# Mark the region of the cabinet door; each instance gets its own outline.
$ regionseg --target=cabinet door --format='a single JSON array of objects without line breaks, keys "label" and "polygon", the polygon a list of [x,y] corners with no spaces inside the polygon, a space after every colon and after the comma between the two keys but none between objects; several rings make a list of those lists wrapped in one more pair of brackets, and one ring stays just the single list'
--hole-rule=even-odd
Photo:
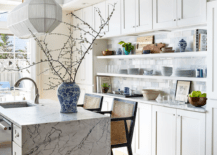
[{"label": "cabinet door", "polygon": [[217,31],[215,30],[217,26],[217,2],[209,2],[208,5],[208,10],[207,8],[208,14],[207,12],[208,22],[207,26],[208,34],[207,40],[208,46],[208,55],[207,59],[208,67],[207,65],[208,71],[207,90],[208,98],[211,99],[217,99],[217,61],[217,46],[216,42],[217,38]]},{"label": "cabinet door", "polygon": [[152,22],[153,24],[152,19],[153,15],[152,11],[153,7],[152,0],[136,0],[136,32],[139,32],[147,30],[151,30],[152,28]]},{"label": "cabinet door", "polygon": [[152,125],[152,155],[175,155],[176,153],[176,109],[166,108],[158,106],[153,106],[153,110],[152,117],[153,118]]},{"label": "cabinet door", "polygon": [[147,104],[141,103],[138,104],[138,109],[137,113],[136,122],[135,130],[134,131],[135,133],[133,138],[134,138],[135,153],[141,155],[151,155],[151,134],[152,132],[151,128],[152,116],[152,106]]},{"label": "cabinet door", "polygon": [[122,28],[122,33],[125,34],[131,33],[135,32],[136,24],[136,1],[134,0],[121,0],[121,12],[122,16],[121,20]]},{"label": "cabinet door", "polygon": [[102,111],[111,111],[112,109],[113,102],[113,98],[109,97],[103,97],[103,100]]},{"label": "cabinet door", "polygon": [[170,28],[175,27],[177,26],[176,21],[176,4],[176,0],[153,0],[153,28],[155,29]]},{"label": "cabinet door", "polygon": [[177,155],[205,155],[205,150],[206,146],[205,137],[206,130],[205,129],[205,113],[192,112],[181,110],[177,110]]},{"label": "cabinet door", "polygon": [[78,103],[79,105],[83,104],[84,100],[85,93],[92,93],[93,91],[92,92],[93,88],[94,87],[87,85],[79,85],[80,89],[80,95]]},{"label": "cabinet door", "polygon": [[[96,10],[99,9],[101,13],[102,18],[105,20],[106,20],[106,2],[101,2],[103,3],[99,3],[93,6],[93,22],[94,30],[96,30],[98,32],[100,30],[101,22],[103,21],[101,21],[102,19],[101,18]],[[106,30],[106,26],[105,28],[100,32],[105,32]]]},{"label": "cabinet door", "polygon": [[206,155],[217,155],[217,124],[217,100],[208,100],[207,107],[206,106],[207,111],[206,120]]},{"label": "cabinet door", "polygon": [[178,0],[178,18],[177,22],[178,26],[186,26],[202,24],[206,23],[206,5],[207,1],[205,0]]},{"label": "cabinet door", "polygon": [[107,19],[108,17],[111,13],[113,10],[113,6],[116,2],[117,3],[115,7],[115,10],[108,24],[106,36],[110,36],[119,35],[121,34],[121,7],[120,0],[109,0],[107,1],[106,2],[106,15]]},{"label": "cabinet door", "polygon": [[[83,11],[83,20],[87,23],[92,27],[93,25],[93,8],[91,5],[90,7],[84,8]],[[83,28],[88,28],[88,26],[86,25],[84,25]]]}]

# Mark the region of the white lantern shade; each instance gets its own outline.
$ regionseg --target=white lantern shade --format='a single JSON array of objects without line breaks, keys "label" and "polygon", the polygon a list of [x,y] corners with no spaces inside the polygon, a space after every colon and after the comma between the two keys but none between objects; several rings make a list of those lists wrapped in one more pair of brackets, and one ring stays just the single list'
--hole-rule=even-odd
[{"label": "white lantern shade", "polygon": [[49,33],[51,32],[61,23],[62,19],[62,9],[60,5],[54,0],[26,0],[25,2],[18,6],[13,10],[12,10],[8,16],[8,27],[17,37],[22,38],[30,38],[31,36],[30,30],[35,34],[45,33]]}]

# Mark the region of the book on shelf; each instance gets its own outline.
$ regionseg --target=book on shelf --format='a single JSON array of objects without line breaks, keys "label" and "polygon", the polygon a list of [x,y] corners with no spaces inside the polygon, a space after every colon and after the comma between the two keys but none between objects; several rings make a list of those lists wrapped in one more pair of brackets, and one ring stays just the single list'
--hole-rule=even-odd
[{"label": "book on shelf", "polygon": [[199,34],[199,51],[207,51],[207,34]]},{"label": "book on shelf", "polygon": [[199,46],[200,42],[200,34],[204,34],[207,35],[207,30],[205,29],[196,29],[195,32],[194,36],[193,47],[194,49],[192,50],[197,51],[201,51],[199,50],[200,46],[199,48],[200,44]]},{"label": "book on shelf", "polygon": [[106,84],[110,85],[110,87],[108,91],[108,93],[112,93],[112,90],[111,77],[105,76],[96,76],[97,88],[97,93],[102,93],[102,84],[104,83],[108,83]]}]

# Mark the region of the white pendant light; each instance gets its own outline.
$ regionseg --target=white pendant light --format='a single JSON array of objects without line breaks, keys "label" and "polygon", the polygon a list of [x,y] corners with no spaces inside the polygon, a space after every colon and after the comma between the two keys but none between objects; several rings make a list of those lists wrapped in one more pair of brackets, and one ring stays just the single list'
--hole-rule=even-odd
[{"label": "white pendant light", "polygon": [[15,35],[16,36],[20,38],[30,38],[31,36],[29,29],[35,34],[45,33],[49,33],[53,31],[60,23],[62,20],[62,9],[60,5],[54,0],[26,0],[25,2],[18,6],[13,10],[12,10],[8,16],[8,27]]}]

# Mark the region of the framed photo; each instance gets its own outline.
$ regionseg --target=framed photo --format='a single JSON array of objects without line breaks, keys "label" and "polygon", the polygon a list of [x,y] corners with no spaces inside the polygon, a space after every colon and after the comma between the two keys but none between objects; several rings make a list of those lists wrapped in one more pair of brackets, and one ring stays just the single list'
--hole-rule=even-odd
[{"label": "framed photo", "polygon": [[176,91],[175,98],[176,101],[182,101],[187,103],[188,101],[188,97],[186,96],[190,93],[191,81],[177,81]]},{"label": "framed photo", "polygon": [[96,77],[97,79],[97,93],[102,93],[102,89],[101,85],[104,83],[108,83],[106,84],[110,85],[110,87],[108,91],[108,93],[112,93],[112,88],[111,77],[105,76],[98,76]]}]

